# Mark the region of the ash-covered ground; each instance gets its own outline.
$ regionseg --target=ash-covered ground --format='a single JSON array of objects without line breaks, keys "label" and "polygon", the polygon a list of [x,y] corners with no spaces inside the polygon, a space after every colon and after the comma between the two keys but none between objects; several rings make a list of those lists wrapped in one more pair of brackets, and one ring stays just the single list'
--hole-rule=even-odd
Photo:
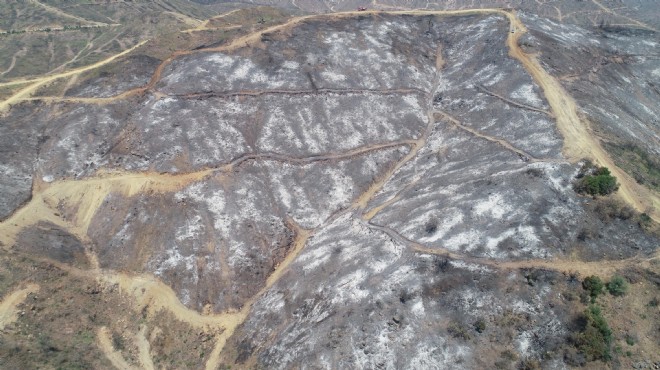
[{"label": "ash-covered ground", "polygon": [[[121,99],[91,100],[62,99],[18,104],[0,119],[1,213],[4,249],[99,273],[153,276],[170,288],[183,307],[158,307],[162,311],[186,310],[218,318],[216,351],[203,354],[193,367],[231,365],[240,368],[562,368],[660,364],[658,312],[644,303],[658,296],[657,236],[642,217],[615,199],[583,197],[572,189],[581,164],[563,156],[564,141],[544,92],[519,59],[512,57],[507,41],[516,30],[500,11],[452,15],[365,13],[306,20],[262,34],[232,48],[202,49],[167,62],[152,87]],[[647,29],[625,32],[611,25],[589,27],[580,16],[567,25],[549,18],[545,10],[530,15],[525,4],[520,18],[529,31],[518,42],[525,53],[540,53],[541,64],[552,76],[564,77],[583,114],[616,145],[634,142],[652,156],[658,156],[658,62],[648,52],[657,46],[657,32]],[[612,348],[634,334],[640,350],[602,362],[580,349],[576,335],[585,327],[580,315],[586,306],[580,280],[589,274],[607,276],[623,273],[644,298],[630,300],[640,318],[633,325],[613,316],[624,309],[621,302],[606,298],[615,339]],[[103,75],[71,88],[64,97],[105,98],[148,83],[157,61],[136,56],[125,70],[113,76]],[[165,334],[147,326],[147,347]],[[137,351],[126,359],[145,366]],[[637,98],[621,98],[637,91]]]}]

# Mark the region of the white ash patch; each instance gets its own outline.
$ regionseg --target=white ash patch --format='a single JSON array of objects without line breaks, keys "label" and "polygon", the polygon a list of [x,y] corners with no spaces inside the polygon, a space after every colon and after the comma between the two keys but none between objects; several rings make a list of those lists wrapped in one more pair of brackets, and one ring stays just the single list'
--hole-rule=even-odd
[{"label": "white ash patch", "polygon": [[425,309],[423,301],[420,297],[416,297],[411,303],[410,301],[411,307],[411,313],[418,318],[424,319],[425,315]]},{"label": "white ash patch", "polygon": [[518,335],[516,339],[517,348],[518,352],[524,356],[529,354],[533,337],[533,333],[529,331],[524,331]]},{"label": "white ash patch", "polygon": [[345,75],[331,71],[324,71],[320,73],[322,77],[327,80],[334,83],[346,81],[347,77]]},{"label": "white ash patch", "polygon": [[287,60],[282,65],[283,68],[291,70],[296,70],[300,68],[300,63],[299,63],[295,61]]},{"label": "white ash patch", "polygon": [[347,275],[343,277],[336,282],[335,293],[331,301],[333,305],[359,302],[360,301],[368,297],[370,294],[369,290],[362,286],[362,284],[368,276],[367,272],[361,269]]},{"label": "white ash patch", "polygon": [[498,301],[492,293],[488,292],[482,292],[472,288],[465,288],[460,290],[454,299],[453,304],[460,308],[465,313],[469,315],[476,316],[482,312],[484,308],[491,307],[495,307]]},{"label": "white ash patch", "polygon": [[502,195],[498,193],[489,196],[487,200],[479,202],[474,206],[473,213],[479,216],[488,215],[496,219],[502,219],[504,215],[512,211],[513,207],[505,201]]},{"label": "white ash patch", "polygon": [[467,250],[471,250],[475,248],[479,245],[481,238],[481,233],[474,230],[462,232],[451,237],[445,244],[448,249],[455,250],[460,250],[462,246]]},{"label": "white ash patch", "polygon": [[415,352],[409,363],[409,368],[415,369],[443,370],[448,369],[462,369],[465,367],[460,362],[470,355],[471,351],[469,347],[455,343],[448,343],[445,339],[439,338],[440,343],[435,344],[421,343],[414,347]]},{"label": "white ash patch", "polygon": [[230,229],[229,216],[226,214],[224,209],[226,204],[224,191],[218,190],[214,192],[209,196],[204,193],[205,189],[205,184],[200,182],[193,184],[179,192],[175,193],[174,197],[178,201],[182,201],[188,198],[206,205],[207,208],[214,218],[214,228],[225,235],[229,235]]},{"label": "white ash patch", "polygon": [[524,84],[518,88],[509,95],[514,99],[520,100],[530,105],[535,107],[540,108],[544,106],[543,102],[536,92],[535,87],[531,84]]},{"label": "white ash patch", "polygon": [[[166,249],[166,258],[160,262],[153,262],[154,266],[150,268],[156,276],[162,277],[168,270],[176,269],[182,265],[187,274],[186,275],[192,279],[193,284],[197,283],[199,278],[196,266],[196,257],[193,253],[187,256],[183,256],[176,246],[173,248]],[[188,303],[184,302],[182,303],[186,304]]]},{"label": "white ash patch", "polygon": [[[463,223],[464,219],[464,215],[460,209],[453,207],[448,209],[443,210],[442,214],[434,215],[430,217],[424,215],[419,218],[426,218],[427,220],[431,218],[436,218],[439,220],[435,232],[431,235],[420,238],[420,242],[427,243],[433,243],[445,237],[449,233],[451,229]],[[417,230],[422,227],[426,221],[418,218],[412,222],[412,228]]]},{"label": "white ash patch", "polygon": [[200,234],[204,229],[204,226],[202,222],[202,217],[199,215],[195,215],[192,219],[186,218],[186,224],[176,230],[175,237],[177,241],[192,240],[197,240]]}]

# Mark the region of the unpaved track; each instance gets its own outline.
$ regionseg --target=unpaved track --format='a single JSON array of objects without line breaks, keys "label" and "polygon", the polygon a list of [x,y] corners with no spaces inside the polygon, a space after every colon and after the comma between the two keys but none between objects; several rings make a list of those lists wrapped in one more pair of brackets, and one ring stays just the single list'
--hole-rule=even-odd
[{"label": "unpaved track", "polygon": [[[449,15],[498,14],[507,18],[515,32],[508,34],[507,43],[511,56],[520,61],[544,92],[560,130],[564,136],[564,155],[573,160],[590,157],[609,167],[622,184],[620,192],[623,199],[639,210],[645,210],[648,204],[656,202],[650,193],[639,189],[615,166],[597,141],[591,136],[587,125],[579,118],[576,105],[557,80],[546,72],[535,58],[524,53],[518,46],[517,40],[526,30],[514,13],[498,9],[472,9],[470,10],[436,11],[350,12],[299,17],[281,25],[269,27],[258,32],[236,39],[227,45],[209,49],[176,53],[159,65],[148,85],[132,92],[143,91],[156,85],[165,66],[178,56],[201,52],[225,52],[252,45],[259,45],[262,34],[285,30],[308,20],[348,18],[370,14]],[[103,175],[88,179],[50,184],[37,184],[33,200],[0,225],[0,241],[9,247],[19,230],[41,219],[48,220],[73,230],[74,234],[84,237],[92,217],[107,194],[116,191],[129,195],[150,191],[173,191],[207,176],[211,173],[175,175],[149,174],[127,174],[121,179]],[[179,319],[193,326],[217,333],[216,345],[206,364],[206,369],[216,369],[219,365],[224,346],[239,325],[245,321],[254,303],[280,279],[305,246],[308,239],[318,230],[304,230],[289,220],[289,225],[295,232],[296,237],[289,253],[267,280],[265,286],[238,311],[211,315],[203,315],[184,306],[171,288],[151,275],[132,275],[97,269],[83,270],[66,267],[74,273],[98,279],[109,284],[117,283],[124,292],[132,296],[139,306],[153,312],[163,309],[170,311]],[[430,249],[397,235],[393,230],[369,224],[408,245],[418,252],[438,254],[504,269],[543,268],[575,271],[602,275],[630,265],[647,266],[654,257],[614,261],[589,262],[557,260],[537,260],[506,262],[468,257],[441,249]],[[410,151],[341,213],[352,212],[363,213],[366,206],[400,168],[413,159],[426,142],[435,124],[431,101],[434,93],[430,93],[427,113],[429,121],[426,131],[419,138],[409,142]],[[72,71],[39,79],[13,83],[31,83],[8,100],[0,104],[0,111],[28,96],[38,88],[58,78],[72,76],[107,63],[139,47],[142,43],[133,48],[96,64]],[[113,349],[106,328],[99,330],[99,343],[116,367],[130,368],[122,356]],[[60,200],[64,200],[74,210],[72,219],[63,220],[56,210]],[[435,64],[441,69],[444,64],[440,51]],[[374,215],[373,211],[365,214],[367,222]],[[142,343],[141,355],[148,352]],[[142,366],[149,366],[145,358]],[[652,215],[657,222],[657,214]]]},{"label": "unpaved track", "polygon": [[0,224],[0,244],[7,248],[12,246],[21,230],[42,221],[50,222],[67,230],[83,241],[88,241],[87,232],[92,219],[107,196],[112,193],[121,194],[128,197],[144,193],[171,193],[182,189],[186,186],[214,175],[225,175],[230,176],[233,171],[244,163],[251,161],[272,161],[300,165],[326,161],[346,160],[372,152],[412,145],[416,142],[410,139],[391,142],[373,144],[348,150],[343,152],[322,154],[305,157],[293,157],[275,153],[245,154],[225,164],[189,173],[172,174],[151,172],[101,172],[95,176],[78,180],[61,180],[49,184],[36,180],[33,187],[32,199]]},{"label": "unpaved track", "polygon": [[244,10],[243,8],[239,8],[213,17],[209,19],[203,21],[199,21],[199,23],[192,25],[196,27],[190,29],[179,31],[182,33],[189,33],[208,30],[213,30],[235,28],[239,28],[243,26],[239,25],[229,25],[226,27],[219,27],[215,28],[211,27],[208,27],[211,21],[214,20],[223,18],[239,11]]},{"label": "unpaved track", "polygon": [[24,56],[28,52],[27,48],[23,47],[15,53],[12,57],[10,64],[7,69],[1,72],[0,73],[0,77],[8,73],[12,70],[13,70],[16,64],[17,58]]},{"label": "unpaved track", "polygon": [[597,0],[592,0],[592,2],[602,9],[602,10],[615,16],[621,17],[628,20],[637,26],[651,31],[658,32],[658,30],[646,24],[635,19],[615,12],[609,8],[603,5]]},{"label": "unpaved track", "polygon": [[[506,40],[510,56],[519,61],[542,89],[556,119],[557,125],[564,138],[564,155],[573,163],[587,157],[611,169],[612,174],[618,178],[620,185],[618,196],[639,212],[646,212],[655,222],[660,222],[660,196],[653,191],[638,184],[631,176],[619,169],[601,145],[599,140],[591,133],[588,123],[579,117],[577,105],[558,80],[546,72],[535,57],[527,54],[518,46],[518,39],[527,31],[524,25],[513,12],[495,8],[440,11],[410,10],[406,11],[383,11],[347,12],[296,17],[283,24],[272,26],[251,34],[236,38],[228,44],[213,48],[188,51],[175,52],[158,66],[150,81],[146,86],[128,91],[115,97],[106,98],[106,101],[112,101],[143,92],[155,86],[164,68],[175,59],[184,55],[209,52],[226,52],[249,46],[259,46],[262,34],[286,30],[309,20],[340,19],[371,14],[376,15],[380,14],[435,15],[439,16],[454,15],[489,14],[501,15],[507,18],[514,33],[509,32]],[[27,97],[43,84],[51,81],[40,81],[23,89],[0,104],[0,112],[7,109],[10,104],[20,101]],[[94,102],[94,98],[79,98],[79,101]],[[72,71],[66,73],[45,78],[76,74]],[[99,67],[91,64],[85,70]],[[437,63],[444,64],[443,59],[436,59]],[[112,58],[128,53],[129,49]],[[102,64],[115,60],[110,58]]]},{"label": "unpaved track", "polygon": [[118,351],[113,347],[111,336],[107,328],[108,327],[100,327],[97,332],[97,341],[102,351],[115,368],[122,370],[137,370],[134,366],[130,365]]},{"label": "unpaved track", "polygon": [[620,184],[618,195],[628,204],[639,212],[646,212],[656,222],[660,222],[660,196],[651,190],[640,185],[629,175],[615,165],[612,159],[602,147],[599,140],[592,134],[587,121],[580,118],[577,105],[558,80],[545,71],[538,60],[534,57],[524,53],[518,44],[518,39],[526,32],[526,28],[514,13],[504,12],[509,20],[514,33],[509,33],[507,40],[510,56],[520,61],[536,82],[542,89],[556,119],[557,125],[564,139],[564,155],[573,162],[585,158],[591,158],[601,165],[609,168],[613,175],[617,177]]},{"label": "unpaved track", "polygon": [[3,297],[0,303],[0,330],[4,329],[4,327],[14,322],[18,317],[19,312],[18,311],[17,306],[25,300],[30,293],[36,293],[39,289],[39,285],[35,284],[29,284],[23,288],[14,291]]},{"label": "unpaved track", "polygon": [[142,325],[138,333],[136,334],[135,339],[138,348],[139,354],[139,359],[143,370],[153,370],[155,369],[152,358],[150,352],[150,344],[146,337],[146,333],[147,327],[144,325]]},{"label": "unpaved track", "polygon": [[517,270],[526,268],[535,269],[546,269],[559,271],[565,273],[578,273],[583,276],[596,275],[603,277],[609,277],[626,268],[631,267],[653,270],[654,263],[660,262],[660,251],[647,256],[639,256],[618,260],[602,260],[589,262],[559,258],[518,260],[512,261],[472,256],[441,247],[428,247],[418,242],[405,237],[392,228],[375,224],[367,218],[363,218],[363,223],[368,227],[386,234],[394,240],[418,253],[426,254],[439,255],[450,259],[463,261],[493,268],[499,270]]},{"label": "unpaved track", "polygon": [[84,23],[88,25],[99,26],[107,26],[107,24],[100,22],[92,21],[70,14],[63,11],[57,8],[41,2],[37,0],[29,0],[30,3],[34,4],[43,8],[52,13],[65,18],[68,18],[77,22]]},{"label": "unpaved track", "polygon": [[564,162],[566,161],[551,159],[539,159],[534,157],[520,149],[517,148],[507,141],[499,138],[484,134],[473,128],[463,124],[455,118],[443,111],[436,110],[435,112],[441,115],[441,118],[446,120],[455,127],[467,132],[476,137],[498,144],[506,149],[515,153],[522,159],[532,163],[537,162]]},{"label": "unpaved track", "polygon": [[[90,179],[58,181],[51,184],[41,183],[35,183],[32,199],[25,205],[0,224],[0,244],[9,247],[15,242],[15,238],[22,229],[42,221],[49,221],[68,230],[83,241],[87,241],[87,230],[95,213],[109,193],[119,193],[127,196],[131,196],[146,192],[154,192],[159,193],[176,191],[193,182],[198,181],[211,174],[213,170],[205,170],[188,174],[174,175],[155,173],[124,173],[102,174]],[[73,215],[66,219],[66,213]]]},{"label": "unpaved track", "polygon": [[295,260],[303,249],[313,232],[312,230],[303,229],[297,225],[290,219],[288,223],[295,233],[295,238],[292,247],[285,258],[275,269],[268,278],[264,287],[245,304],[240,311],[234,314],[225,314],[227,317],[223,324],[224,331],[217,336],[215,348],[210,355],[205,366],[205,370],[214,370],[219,367],[222,353],[227,341],[233,334],[236,328],[246,320],[253,304],[275,284],[283,275],[288,270],[288,266]]},{"label": "unpaved track", "polygon": [[102,66],[108,64],[117,59],[131,52],[145,44],[149,40],[145,40],[130,48],[122,52],[98,62],[90,65],[65,72],[52,75],[48,75],[40,78],[25,80],[17,80],[4,83],[0,83],[0,87],[17,85],[30,84],[0,103],[0,114],[7,112],[11,105],[19,102],[29,97],[36,92],[39,88],[47,85],[58,79],[73,76]]}]

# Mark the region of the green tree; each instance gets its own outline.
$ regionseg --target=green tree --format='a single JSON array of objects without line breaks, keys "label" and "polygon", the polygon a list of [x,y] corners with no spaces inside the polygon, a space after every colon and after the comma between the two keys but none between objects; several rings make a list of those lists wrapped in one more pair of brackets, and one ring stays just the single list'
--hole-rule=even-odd
[{"label": "green tree", "polygon": [[586,193],[592,195],[607,195],[612,193],[617,190],[619,186],[616,177],[612,176],[609,169],[605,167],[599,167],[594,170],[593,174],[582,176],[575,185],[575,190],[580,193]]}]

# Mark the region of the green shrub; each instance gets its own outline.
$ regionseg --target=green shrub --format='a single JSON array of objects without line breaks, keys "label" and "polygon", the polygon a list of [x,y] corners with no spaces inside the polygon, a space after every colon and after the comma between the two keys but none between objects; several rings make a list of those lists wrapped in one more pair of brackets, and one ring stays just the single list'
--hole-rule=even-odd
[{"label": "green shrub", "polygon": [[484,319],[480,318],[474,323],[474,327],[475,329],[478,333],[482,333],[485,331],[486,327],[486,323]]},{"label": "green shrub", "polygon": [[628,289],[628,284],[624,278],[620,276],[616,275],[607,283],[607,289],[612,295],[617,296],[621,296],[625,295]]},{"label": "green shrub", "polygon": [[610,347],[612,339],[612,332],[602,315],[600,307],[592,305],[584,311],[583,316],[585,324],[583,330],[576,336],[575,341],[576,346],[580,352],[584,354],[589,361],[600,360],[606,361],[610,359]]},{"label": "green shrub", "polygon": [[582,284],[583,288],[588,292],[591,298],[592,304],[598,296],[602,293],[604,289],[604,285],[602,281],[598,276],[593,275],[585,278]]},{"label": "green shrub", "polygon": [[[584,193],[592,195],[607,195],[612,193],[617,190],[619,186],[617,182],[616,177],[612,176],[608,168],[604,167],[591,167],[580,172],[581,174],[574,186],[575,190],[579,193]],[[585,164],[585,166],[594,166],[590,164]]]}]

